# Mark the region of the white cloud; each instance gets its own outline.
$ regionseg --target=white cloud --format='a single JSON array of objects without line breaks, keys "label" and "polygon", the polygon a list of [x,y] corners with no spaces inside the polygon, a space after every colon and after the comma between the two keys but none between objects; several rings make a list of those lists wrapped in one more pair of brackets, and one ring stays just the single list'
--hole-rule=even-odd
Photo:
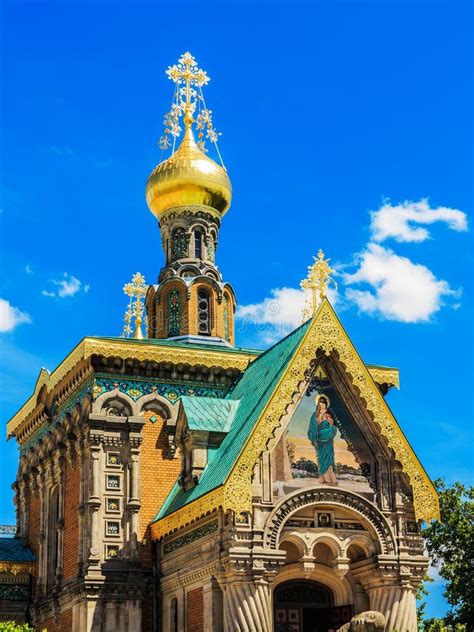
[{"label": "white cloud", "polygon": [[[285,287],[270,289],[270,296],[257,303],[246,305],[239,305],[236,312],[236,317],[240,324],[239,330],[240,334],[251,328],[258,332],[260,341],[265,344],[272,344],[285,336],[302,323],[302,312],[305,306],[306,294],[304,290],[294,288]],[[328,294],[333,306],[337,300],[337,294],[335,290],[329,289]]]},{"label": "white cloud", "polygon": [[451,229],[459,232],[468,230],[467,217],[466,213],[457,209],[446,207],[431,208],[427,199],[423,199],[417,202],[407,201],[394,206],[387,201],[379,210],[371,212],[371,223],[370,227],[373,241],[382,242],[388,238],[392,238],[399,242],[422,242],[430,237],[430,232],[423,226],[430,225],[436,222],[444,222]]},{"label": "white cloud", "polygon": [[33,271],[33,266],[32,266],[29,264],[28,263],[25,267],[25,270],[26,274],[33,274],[34,270]]},{"label": "white cloud", "polygon": [[62,279],[50,281],[60,289],[55,291],[51,290],[42,290],[42,295],[49,297],[55,297],[60,298],[71,297],[77,294],[82,289],[86,294],[89,290],[90,286],[86,285],[83,286],[80,280],[76,277],[65,272]]},{"label": "white cloud", "polygon": [[412,262],[409,258],[400,256],[391,250],[370,242],[358,257],[359,268],[352,274],[345,274],[344,278],[346,285],[367,284],[370,289],[360,289],[348,288],[345,294],[346,298],[357,305],[360,311],[384,318],[408,323],[425,322],[443,306],[446,297],[458,297],[460,292],[451,289],[447,282],[437,278],[426,266]]},{"label": "white cloud", "polygon": [[13,331],[18,325],[32,322],[30,315],[25,312],[22,312],[19,308],[12,306],[8,300],[0,298],[0,332],[3,333]]}]

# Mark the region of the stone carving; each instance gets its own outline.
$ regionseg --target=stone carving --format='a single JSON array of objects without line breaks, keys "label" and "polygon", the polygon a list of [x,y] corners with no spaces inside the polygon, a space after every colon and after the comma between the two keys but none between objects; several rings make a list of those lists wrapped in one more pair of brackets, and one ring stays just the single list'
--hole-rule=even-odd
[{"label": "stone carving", "polygon": [[368,611],[357,614],[353,617],[350,622],[339,628],[337,632],[384,632],[385,626],[385,618],[383,614],[377,611]]},{"label": "stone carving", "polygon": [[305,506],[320,503],[333,503],[345,506],[361,514],[371,523],[378,535],[382,554],[395,552],[395,541],[390,528],[384,517],[376,509],[371,503],[362,497],[344,490],[331,488],[317,488],[294,493],[287,498],[275,508],[268,521],[264,536],[265,545],[273,549],[278,548],[279,535],[284,524],[291,515]]}]

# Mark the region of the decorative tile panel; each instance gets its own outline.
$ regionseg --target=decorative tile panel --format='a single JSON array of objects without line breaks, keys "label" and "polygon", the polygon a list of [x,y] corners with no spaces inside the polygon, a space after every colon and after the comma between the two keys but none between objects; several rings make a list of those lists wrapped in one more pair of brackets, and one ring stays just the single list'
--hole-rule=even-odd
[{"label": "decorative tile panel", "polygon": [[182,395],[204,397],[208,396],[215,397],[225,397],[227,390],[223,388],[199,385],[191,383],[174,383],[151,380],[144,381],[140,380],[130,380],[120,377],[108,376],[106,377],[96,376],[93,389],[93,397],[95,399],[104,393],[117,389],[121,392],[129,396],[133,401],[137,401],[141,397],[152,393],[156,393],[165,398],[172,404],[176,403]]},{"label": "decorative tile panel", "polygon": [[18,601],[29,600],[30,594],[30,590],[28,585],[10,584],[0,584],[0,600],[5,600]]},{"label": "decorative tile panel", "polygon": [[216,520],[205,524],[198,528],[165,544],[163,548],[164,554],[169,554],[184,546],[194,542],[218,530],[218,520]]},{"label": "decorative tile panel", "polygon": [[113,498],[107,497],[106,500],[106,512],[111,513],[120,513],[120,499],[118,498]]}]

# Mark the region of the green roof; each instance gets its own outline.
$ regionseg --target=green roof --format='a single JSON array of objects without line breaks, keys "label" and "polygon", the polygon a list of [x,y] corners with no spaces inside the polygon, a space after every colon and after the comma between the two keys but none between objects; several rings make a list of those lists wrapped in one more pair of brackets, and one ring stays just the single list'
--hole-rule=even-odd
[{"label": "green roof", "polygon": [[218,448],[209,452],[209,461],[197,485],[192,489],[185,491],[176,483],[154,521],[161,519],[220,486],[224,483],[262,412],[274,391],[280,378],[294,355],[311,322],[308,321],[251,362],[236,384],[225,398],[239,402],[233,422],[228,433]]},{"label": "green roof", "polygon": [[188,426],[191,430],[201,430],[211,432],[228,432],[236,413],[239,404],[239,400],[234,400],[211,397],[187,396],[181,396],[180,403],[186,415]]},{"label": "green roof", "polygon": [[23,546],[21,539],[17,537],[0,537],[0,561],[15,562],[31,562],[36,560],[36,558],[29,548]]}]

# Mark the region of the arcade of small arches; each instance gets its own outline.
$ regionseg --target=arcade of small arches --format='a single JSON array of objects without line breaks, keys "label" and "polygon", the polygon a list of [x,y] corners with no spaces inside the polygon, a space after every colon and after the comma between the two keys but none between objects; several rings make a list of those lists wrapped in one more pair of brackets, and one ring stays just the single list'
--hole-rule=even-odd
[{"label": "arcade of small arches", "polygon": [[213,336],[222,339],[229,344],[233,344],[234,338],[234,317],[236,302],[233,290],[229,284],[220,282],[211,276],[201,274],[199,270],[195,270],[192,277],[170,276],[156,287],[151,286],[147,295],[147,315],[148,337],[153,338],[168,338],[186,335]]},{"label": "arcade of small arches", "polygon": [[184,216],[168,223],[163,223],[161,227],[162,233],[163,244],[166,260],[166,266],[180,259],[195,259],[208,262],[213,263],[217,246],[218,232],[218,228],[217,223],[194,218],[192,222],[189,217]]}]

